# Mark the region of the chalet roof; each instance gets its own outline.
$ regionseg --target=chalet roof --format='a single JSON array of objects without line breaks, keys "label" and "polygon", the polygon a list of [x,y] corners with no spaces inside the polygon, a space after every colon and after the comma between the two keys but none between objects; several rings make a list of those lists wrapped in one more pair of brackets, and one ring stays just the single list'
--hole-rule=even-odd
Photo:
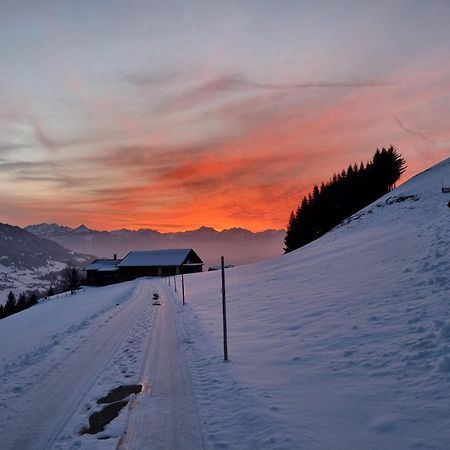
[{"label": "chalet roof", "polygon": [[117,267],[142,267],[151,266],[155,267],[162,266],[179,266],[183,264],[189,263],[204,264],[198,256],[192,249],[167,249],[163,250],[141,251],[132,251],[121,260]]},{"label": "chalet roof", "polygon": [[112,271],[116,270],[116,267],[121,260],[115,259],[97,259],[90,263],[88,266],[84,267],[85,272],[86,271]]}]

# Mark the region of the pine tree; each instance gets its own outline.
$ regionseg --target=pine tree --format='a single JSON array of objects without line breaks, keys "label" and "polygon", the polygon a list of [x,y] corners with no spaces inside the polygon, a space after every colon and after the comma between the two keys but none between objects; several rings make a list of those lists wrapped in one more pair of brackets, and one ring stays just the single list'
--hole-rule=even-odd
[{"label": "pine tree", "polygon": [[66,267],[62,272],[62,284],[64,291],[71,291],[71,294],[75,294],[77,289],[81,286],[81,277],[77,268],[73,267]]},{"label": "pine tree", "polygon": [[28,307],[31,307],[37,304],[38,303],[38,299],[39,297],[37,292],[33,290],[27,298],[27,303]]},{"label": "pine tree", "polygon": [[17,307],[18,311],[21,311],[27,309],[28,307],[26,294],[22,292],[19,296],[17,303]]},{"label": "pine tree", "polygon": [[371,161],[365,165],[362,161],[359,166],[355,163],[349,165],[347,169],[335,174],[328,183],[321,183],[320,190],[316,184],[311,193],[304,197],[301,204],[295,213],[291,213],[285,236],[285,253],[294,250],[320,237],[342,221],[394,188],[395,184],[406,169],[406,162],[393,146],[376,150]]},{"label": "pine tree", "polygon": [[286,234],[284,240],[284,249],[285,253],[286,253],[297,247],[295,247],[296,243],[295,241],[296,231],[296,217],[293,211],[291,211],[291,212],[288,224],[287,223]]},{"label": "pine tree", "polygon": [[15,296],[14,294],[11,290],[8,295],[6,305],[5,303],[4,310],[5,316],[8,316],[13,314],[17,312],[17,306]]}]

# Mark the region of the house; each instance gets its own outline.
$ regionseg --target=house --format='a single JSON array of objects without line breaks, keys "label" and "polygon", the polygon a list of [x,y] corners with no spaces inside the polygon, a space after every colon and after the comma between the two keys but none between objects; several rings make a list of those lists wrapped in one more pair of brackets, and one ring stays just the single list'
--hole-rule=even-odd
[{"label": "house", "polygon": [[115,259],[99,259],[95,260],[85,267],[86,275],[87,285],[94,286],[101,286],[111,284],[118,282],[118,270],[117,265],[121,260]]},{"label": "house", "polygon": [[128,280],[143,276],[171,276],[185,273],[202,272],[203,262],[193,249],[168,249],[166,250],[140,251],[132,251],[123,258],[118,265],[121,276],[123,276]]},{"label": "house", "polygon": [[193,249],[168,249],[164,250],[140,251],[131,251],[122,259],[99,259],[94,261],[84,268],[87,275],[87,285],[102,286],[118,282],[131,280],[145,276],[174,276],[182,273],[185,274],[197,272],[201,272],[203,267],[203,262]]}]

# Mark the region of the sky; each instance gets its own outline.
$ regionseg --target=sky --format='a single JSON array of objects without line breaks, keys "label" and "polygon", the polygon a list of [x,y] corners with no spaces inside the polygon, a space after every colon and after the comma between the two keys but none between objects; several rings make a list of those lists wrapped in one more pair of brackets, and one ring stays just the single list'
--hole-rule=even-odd
[{"label": "sky", "polygon": [[285,227],[291,211],[312,188],[354,162],[369,161],[376,149],[394,145],[409,164],[403,181],[450,155],[450,1],[335,1],[241,0],[139,1],[135,0],[49,1],[0,1],[0,221],[21,226],[45,222],[107,230],[151,228],[166,232],[209,226],[219,229],[241,227],[256,231]]}]

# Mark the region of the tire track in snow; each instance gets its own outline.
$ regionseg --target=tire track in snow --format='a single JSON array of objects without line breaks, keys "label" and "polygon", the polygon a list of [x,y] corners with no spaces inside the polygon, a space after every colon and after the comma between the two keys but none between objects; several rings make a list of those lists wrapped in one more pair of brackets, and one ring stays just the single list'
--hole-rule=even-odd
[{"label": "tire track in snow", "polygon": [[[88,338],[84,340],[74,353],[66,355],[61,351],[60,359],[53,367],[53,372],[48,371],[38,385],[31,387],[29,391],[24,393],[28,401],[34,407],[24,411],[11,411],[9,415],[10,421],[8,425],[8,435],[2,437],[2,450],[14,450],[21,449],[34,450],[53,449],[71,420],[88,396],[89,392],[101,377],[108,365],[112,363],[121,346],[130,334],[148,303],[148,281],[138,281],[131,291],[129,295],[134,297],[120,310],[110,310],[114,315],[91,333]],[[80,361],[90,362],[83,366]]]},{"label": "tire track in snow", "polygon": [[176,317],[175,301],[171,290],[160,282],[159,289],[161,304],[155,312],[149,345],[140,382],[144,387],[143,392],[135,398],[130,407],[127,429],[119,443],[117,450],[204,450],[204,443],[194,395],[190,371],[186,360],[180,324]]}]

